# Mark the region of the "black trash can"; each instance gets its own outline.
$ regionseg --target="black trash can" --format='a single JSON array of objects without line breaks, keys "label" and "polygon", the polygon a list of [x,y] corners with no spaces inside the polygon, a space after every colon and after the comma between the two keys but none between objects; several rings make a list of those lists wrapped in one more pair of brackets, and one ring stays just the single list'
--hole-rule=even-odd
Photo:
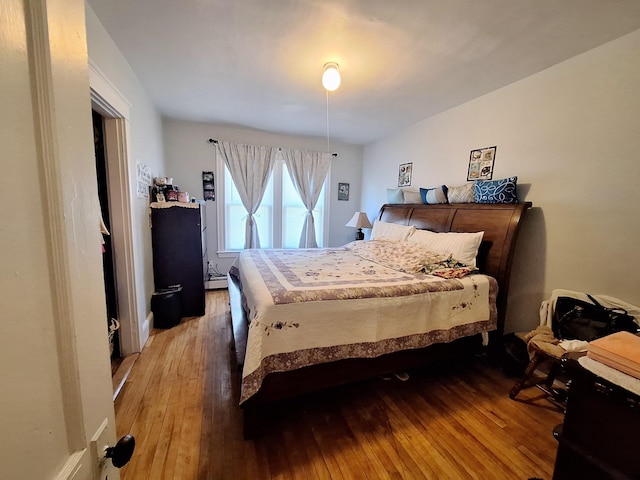
[{"label": "black trash can", "polygon": [[181,297],[182,288],[179,284],[165,289],[161,289],[153,293],[151,300],[151,307],[154,317],[154,328],[167,329],[179,324],[182,316]]}]

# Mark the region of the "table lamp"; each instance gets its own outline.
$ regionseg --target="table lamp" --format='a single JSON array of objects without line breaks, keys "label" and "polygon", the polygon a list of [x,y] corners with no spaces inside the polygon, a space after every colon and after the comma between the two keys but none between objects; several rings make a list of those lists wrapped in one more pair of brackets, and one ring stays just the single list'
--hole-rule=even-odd
[{"label": "table lamp", "polygon": [[362,232],[362,228],[372,228],[372,225],[369,221],[367,216],[365,212],[356,212],[350,220],[345,226],[349,227],[353,227],[358,229],[356,233],[355,240],[364,240],[364,233]]}]

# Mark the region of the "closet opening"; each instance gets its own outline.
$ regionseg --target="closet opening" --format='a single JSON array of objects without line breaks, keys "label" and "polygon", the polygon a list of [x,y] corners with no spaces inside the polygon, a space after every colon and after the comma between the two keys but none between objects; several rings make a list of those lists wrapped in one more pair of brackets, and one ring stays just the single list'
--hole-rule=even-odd
[{"label": "closet opening", "polygon": [[120,333],[118,315],[118,307],[116,274],[114,256],[114,247],[111,235],[111,221],[108,178],[108,168],[105,147],[104,118],[96,111],[92,110],[98,194],[101,212],[101,229],[103,242],[102,247],[103,272],[107,315],[106,322],[106,331],[109,338],[112,370],[113,376],[123,360],[120,342]]}]

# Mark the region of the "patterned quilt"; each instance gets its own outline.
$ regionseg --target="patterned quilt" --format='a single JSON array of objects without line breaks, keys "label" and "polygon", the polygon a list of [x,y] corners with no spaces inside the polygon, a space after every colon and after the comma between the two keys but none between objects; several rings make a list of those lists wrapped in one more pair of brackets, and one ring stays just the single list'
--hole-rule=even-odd
[{"label": "patterned quilt", "polygon": [[440,342],[449,342],[461,337],[495,330],[497,317],[496,307],[497,283],[492,277],[474,273],[475,268],[460,264],[451,258],[398,242],[376,240],[355,242],[340,248],[280,250],[245,250],[234,263],[230,273],[239,279],[250,324],[243,372],[241,404],[258,391],[264,377],[269,373],[286,371],[345,358],[369,358],[400,350],[423,347]]}]

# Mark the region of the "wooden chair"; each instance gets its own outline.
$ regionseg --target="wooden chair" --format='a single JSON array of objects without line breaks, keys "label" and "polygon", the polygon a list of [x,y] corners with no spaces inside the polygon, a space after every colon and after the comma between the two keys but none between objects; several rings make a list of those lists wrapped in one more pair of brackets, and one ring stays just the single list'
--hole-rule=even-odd
[{"label": "wooden chair", "polygon": [[[511,390],[509,396],[513,400],[523,388],[527,388],[533,386],[537,387],[558,402],[563,402],[566,395],[563,390],[553,388],[554,381],[561,370],[561,365],[562,359],[566,357],[566,354],[559,357],[542,350],[534,344],[531,347],[533,351],[533,355],[522,376],[516,381]],[[549,363],[549,367],[548,372],[542,380],[535,378],[534,373],[545,363]]]}]

